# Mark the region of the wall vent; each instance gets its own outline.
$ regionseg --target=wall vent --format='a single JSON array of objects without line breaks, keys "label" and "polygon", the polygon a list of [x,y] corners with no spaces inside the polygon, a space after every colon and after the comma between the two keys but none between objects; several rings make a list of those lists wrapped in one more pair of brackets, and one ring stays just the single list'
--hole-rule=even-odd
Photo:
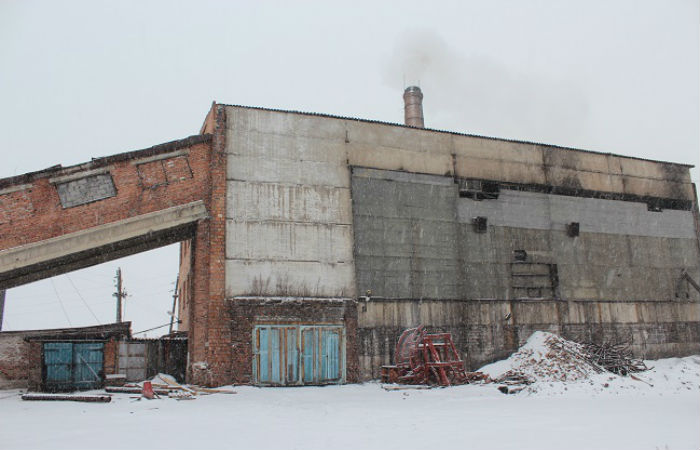
[{"label": "wall vent", "polygon": [[478,233],[486,233],[487,231],[487,217],[480,216],[473,218],[474,231]]},{"label": "wall vent", "polygon": [[579,222],[572,222],[566,225],[567,235],[570,237],[575,237],[579,236],[580,228]]}]

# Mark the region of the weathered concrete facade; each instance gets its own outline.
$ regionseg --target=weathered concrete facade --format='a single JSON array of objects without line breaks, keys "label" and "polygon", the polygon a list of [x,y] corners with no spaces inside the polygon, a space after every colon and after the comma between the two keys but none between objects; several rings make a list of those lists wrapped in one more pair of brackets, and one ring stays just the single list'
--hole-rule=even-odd
[{"label": "weathered concrete facade", "polygon": [[[700,352],[700,297],[681,276],[684,270],[694,279],[700,278],[696,204],[687,166],[534,144],[455,134],[358,120],[231,106],[227,106],[227,210],[226,295],[233,306],[238,299],[261,302],[256,319],[265,320],[265,301],[274,298],[296,298],[299,303],[358,298],[356,342],[347,339],[348,348],[356,348],[360,380],[378,376],[379,365],[390,363],[396,339],[403,329],[421,324],[453,332],[462,354],[472,368],[510,353],[536,329],[550,330],[578,340],[619,339],[631,341],[636,352],[649,357]],[[244,316],[233,308],[234,327]],[[475,223],[476,217],[485,219],[481,230]],[[245,335],[233,344],[247,346]]]},{"label": "weathered concrete facade", "polygon": [[524,142],[518,142],[339,117],[215,104],[204,121],[202,136],[138,152],[100,159],[82,166],[59,168],[0,181],[0,289],[170,242],[182,241],[179,281],[181,329],[189,334],[188,382],[211,385],[224,383],[295,384],[355,381],[377,377],[380,365],[390,363],[396,339],[402,330],[419,324],[452,332],[459,350],[471,368],[507,355],[535,330],[549,330],[577,340],[627,340],[639,355],[656,357],[700,352],[700,296],[687,279],[700,280],[700,248],[697,201],[687,166]]}]

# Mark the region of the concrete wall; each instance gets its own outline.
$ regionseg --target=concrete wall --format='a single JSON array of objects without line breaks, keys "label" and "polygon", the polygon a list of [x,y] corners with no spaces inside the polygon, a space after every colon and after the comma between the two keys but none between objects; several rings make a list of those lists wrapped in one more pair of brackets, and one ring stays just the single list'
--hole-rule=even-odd
[{"label": "concrete wall", "polygon": [[427,325],[430,331],[440,330],[452,333],[456,347],[472,371],[492,361],[504,358],[517,349],[534,331],[541,330],[552,332],[579,342],[628,342],[636,356],[653,359],[661,357],[682,356],[700,353],[700,304],[696,302],[613,302],[526,300],[422,300],[371,299],[366,302],[360,301],[358,305],[358,344],[360,379],[365,380],[379,377],[381,365],[393,363],[393,354],[397,340],[403,330],[421,324]]},{"label": "concrete wall", "polygon": [[[403,329],[420,323],[453,332],[464,357],[472,368],[510,353],[536,329],[550,330],[578,340],[628,339],[637,353],[651,357],[699,351],[698,294],[678,279],[683,269],[700,279],[694,193],[687,166],[535,144],[455,134],[358,120],[227,105],[226,143],[227,173],[226,229],[226,296],[230,299],[232,324],[237,345],[247,345],[248,331],[236,328],[277,314],[266,302],[294,296],[302,305],[320,298],[361,296],[370,291],[370,301],[357,304],[357,340],[347,339],[357,350],[360,379],[378,376],[379,365],[390,362],[396,339]],[[468,179],[497,181],[502,187],[498,199],[480,201],[459,197],[458,181]],[[486,233],[476,232],[471,220],[477,216],[488,217]],[[578,221],[581,235],[569,238],[565,225]],[[250,362],[245,358],[235,363],[245,378]],[[527,251],[526,261],[514,261],[515,249]],[[254,313],[244,306],[247,302],[258,304]]]},{"label": "concrete wall", "polygon": [[[353,240],[349,166],[354,166],[448,176],[497,180],[503,182],[602,192],[612,195],[672,199],[692,204],[693,190],[686,166],[531,144],[424,130],[371,122],[251,108],[228,106],[226,110],[227,197],[226,296],[242,295],[328,297],[351,297],[356,294],[355,271],[353,265]],[[441,229],[447,198],[434,199],[429,191],[421,198],[407,192],[397,214],[421,216],[439,211],[424,239],[440,239]],[[687,221],[693,217],[686,212],[681,219],[665,220],[668,215],[665,211],[651,222],[637,213],[644,221],[634,223],[651,233],[665,224],[656,222],[662,215],[665,223],[680,223],[682,237],[687,238]],[[427,289],[426,296],[437,289],[457,290],[459,286],[445,287],[457,268],[450,267],[425,282],[436,286],[421,288],[414,285],[409,289]],[[597,218],[620,205],[613,204],[588,212],[591,201],[569,206]],[[550,215],[542,225],[543,229],[559,228],[560,217]],[[450,247],[443,242],[424,242],[425,248]],[[407,261],[389,255],[392,261],[391,271]],[[589,226],[588,218],[571,214],[571,221],[578,219]],[[554,206],[555,211],[564,211],[568,205]],[[439,188],[432,188],[435,192],[449,191],[450,187]],[[425,272],[422,267],[413,267],[414,273]],[[599,232],[593,219],[590,231]],[[397,286],[403,281],[396,279],[390,282]],[[644,208],[640,202],[630,208]],[[566,203],[567,199],[549,199]]]},{"label": "concrete wall", "polygon": [[267,113],[250,109],[228,108],[227,113],[227,210],[226,241],[226,295],[230,297],[243,295],[317,297],[351,297],[355,295],[350,198],[350,180],[343,143],[336,138],[342,131],[342,122],[328,121],[316,128],[303,116]]},{"label": "concrete wall", "polygon": [[[690,289],[680,275],[686,270],[697,280],[700,275],[700,260],[692,211],[681,210],[649,211],[644,203],[525,192],[502,189],[497,199],[479,200],[458,197],[458,188],[452,178],[355,168],[352,179],[358,291],[386,298],[475,299],[558,298],[569,300],[652,300],[700,300],[698,292]],[[484,233],[476,232],[472,219],[479,216],[486,217],[488,225]],[[566,223],[580,223],[580,236],[567,236]],[[528,254],[524,261],[517,260],[515,254],[522,249]]]},{"label": "concrete wall", "polygon": [[[390,363],[396,340],[403,329],[421,324],[453,333],[459,350],[472,369],[512,352],[535,330],[548,330],[576,340],[622,340],[631,342],[633,350],[640,356],[653,357],[700,352],[700,296],[681,276],[684,269],[698,280],[700,261],[692,212],[683,210],[649,211],[645,203],[547,194],[501,189],[498,198],[478,200],[460,197],[453,177],[353,168],[352,183],[355,246],[358,292],[371,292],[371,298],[358,307],[360,371],[363,379],[378,377],[379,366]],[[471,219],[480,216],[488,218],[485,232],[477,232]],[[566,223],[580,222],[580,236],[567,236]],[[526,261],[515,260],[517,250],[526,250]]]}]

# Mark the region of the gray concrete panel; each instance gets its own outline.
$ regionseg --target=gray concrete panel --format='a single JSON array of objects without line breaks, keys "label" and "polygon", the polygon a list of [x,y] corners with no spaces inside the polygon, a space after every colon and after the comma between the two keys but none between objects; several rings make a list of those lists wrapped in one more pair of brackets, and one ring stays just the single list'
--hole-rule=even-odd
[{"label": "gray concrete panel", "polygon": [[648,211],[645,203],[589,198],[584,198],[520,191],[502,190],[498,199],[478,201],[462,197],[458,203],[458,217],[460,222],[469,223],[475,216],[486,216],[491,225],[549,230],[565,230],[566,223],[579,222],[581,232],[694,239],[695,235],[692,212],[679,210]]}]

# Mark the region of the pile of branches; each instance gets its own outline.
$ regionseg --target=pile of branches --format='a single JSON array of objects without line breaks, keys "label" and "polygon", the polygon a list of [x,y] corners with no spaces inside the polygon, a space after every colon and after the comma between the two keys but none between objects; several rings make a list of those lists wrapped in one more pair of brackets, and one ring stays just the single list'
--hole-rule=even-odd
[{"label": "pile of branches", "polygon": [[631,373],[635,373],[649,370],[641,359],[634,358],[628,344],[624,343],[617,344],[604,342],[603,344],[587,343],[582,345],[582,349],[587,357],[586,359],[598,366],[610,372],[625,376]]}]

